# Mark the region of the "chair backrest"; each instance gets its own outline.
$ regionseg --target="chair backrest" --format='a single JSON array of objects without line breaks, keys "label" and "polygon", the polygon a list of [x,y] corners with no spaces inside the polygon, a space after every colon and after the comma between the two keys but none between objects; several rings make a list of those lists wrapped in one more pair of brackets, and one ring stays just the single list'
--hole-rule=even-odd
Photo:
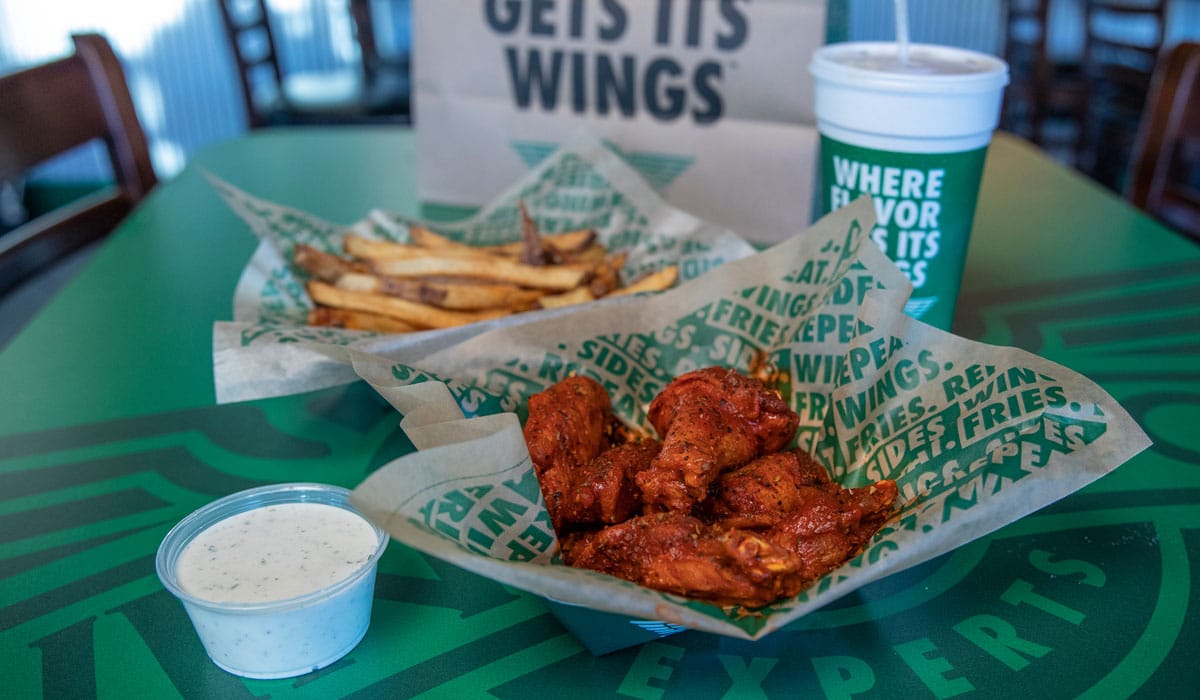
[{"label": "chair backrest", "polygon": [[41,163],[95,140],[102,140],[110,158],[115,185],[59,208],[0,236],[0,294],[3,294],[72,251],[109,234],[114,227],[157,183],[144,132],[139,122],[121,65],[106,39],[96,34],[73,35],[74,55],[0,77],[0,180],[20,179]]},{"label": "chair backrest", "polygon": [[399,91],[390,77],[391,65],[380,56],[375,44],[369,6],[355,3],[349,7],[363,50],[363,64],[328,70],[305,70],[291,71],[280,57],[277,37],[273,30],[267,0],[217,0],[226,34],[236,62],[248,128],[255,129],[270,126],[348,124],[371,123],[398,110],[395,96]]},{"label": "chair backrest", "polygon": [[406,52],[401,54],[386,54],[380,50],[376,33],[377,25],[373,0],[349,0],[349,9],[356,40],[360,49],[365,87],[368,115],[384,118],[392,123],[411,120],[411,82],[409,57]]},{"label": "chair backrest", "polygon": [[1130,183],[1125,195],[1133,204],[1200,241],[1200,43],[1184,42],[1175,46],[1160,60],[1152,78],[1146,110],[1140,125],[1133,152]]},{"label": "chair backrest", "polygon": [[1088,85],[1087,106],[1085,110],[1079,167],[1101,183],[1117,191],[1123,190],[1133,141],[1147,95],[1147,90],[1165,35],[1167,0],[1086,0],[1084,44],[1082,62]]},{"label": "chair backrest", "polygon": [[1091,90],[1080,57],[1061,52],[1051,45],[1051,37],[1061,34],[1061,25],[1075,18],[1051,11],[1051,0],[1007,0],[1000,3],[1000,26],[1004,27],[1004,56],[1009,65],[1011,81],[1006,90],[1001,116],[1001,128],[1030,139],[1056,160],[1075,167],[1079,163],[1085,118]]},{"label": "chair backrest", "polygon": [[[1152,71],[1165,34],[1167,0],[1086,0],[1085,9],[1084,63],[1092,62],[1100,69],[1111,66],[1125,67],[1148,77]],[[1139,85],[1144,89],[1146,81],[1142,80]]]},{"label": "chair backrest", "polygon": [[349,8],[356,40],[360,48],[364,71],[369,82],[372,78],[374,73],[379,67],[383,60],[378,47],[373,11],[370,0],[349,0]]},{"label": "chair backrest", "polygon": [[1034,143],[1041,144],[1043,123],[1045,116],[1045,81],[1048,77],[1049,61],[1046,50],[1048,17],[1048,3],[1044,0],[1012,0],[998,4],[1001,13],[1000,24],[1004,29],[1003,55],[1010,68],[1011,82],[1006,88],[1002,112],[1002,126],[1006,129],[1029,137]]},{"label": "chair backrest", "polygon": [[271,121],[270,116],[261,110],[256,99],[257,86],[263,78],[274,81],[274,89],[282,91],[283,78],[274,37],[266,5],[264,0],[217,0],[223,24],[237,67],[240,86],[242,91],[248,126],[253,129],[265,126]]}]

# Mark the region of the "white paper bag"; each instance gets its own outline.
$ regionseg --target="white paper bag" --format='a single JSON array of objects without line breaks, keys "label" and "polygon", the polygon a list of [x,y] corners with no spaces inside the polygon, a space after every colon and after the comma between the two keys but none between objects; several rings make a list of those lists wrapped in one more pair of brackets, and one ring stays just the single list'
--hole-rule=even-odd
[{"label": "white paper bag", "polygon": [[753,243],[779,242],[809,224],[817,148],[808,60],[825,35],[825,3],[820,0],[413,0],[414,101],[419,167],[419,195],[424,202],[477,206],[489,201],[581,127],[611,141],[672,204],[738,232]]}]

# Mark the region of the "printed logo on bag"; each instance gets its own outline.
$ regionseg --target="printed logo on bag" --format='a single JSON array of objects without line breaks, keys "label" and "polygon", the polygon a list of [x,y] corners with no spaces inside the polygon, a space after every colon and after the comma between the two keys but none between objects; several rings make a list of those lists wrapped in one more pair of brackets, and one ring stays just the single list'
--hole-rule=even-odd
[{"label": "printed logo on bag", "polygon": [[[564,106],[579,114],[628,117],[645,114],[664,122],[688,120],[698,125],[718,121],[726,111],[722,86],[730,57],[746,42],[750,29],[744,5],[749,1],[723,0],[717,3],[656,0],[654,13],[631,14],[626,2],[617,1],[556,3],[515,0],[484,0],[483,11],[487,25],[494,33],[513,39],[502,47],[513,104],[524,110],[552,112]],[[635,20],[649,21],[654,48],[663,50],[661,55],[644,55],[620,49]]]}]

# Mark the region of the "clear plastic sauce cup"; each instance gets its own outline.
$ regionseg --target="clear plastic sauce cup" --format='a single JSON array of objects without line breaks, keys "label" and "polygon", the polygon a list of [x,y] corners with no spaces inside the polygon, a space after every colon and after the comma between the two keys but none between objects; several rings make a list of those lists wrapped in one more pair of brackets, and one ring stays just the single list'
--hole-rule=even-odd
[{"label": "clear plastic sauce cup", "polygon": [[165,588],[181,600],[210,659],[226,671],[249,678],[285,678],[315,671],[338,660],[354,648],[364,636],[370,620],[377,564],[387,545],[388,535],[351,508],[348,489],[320,484],[292,483],[250,489],[222,498],[188,515],[165,536],[156,555],[156,570]]}]

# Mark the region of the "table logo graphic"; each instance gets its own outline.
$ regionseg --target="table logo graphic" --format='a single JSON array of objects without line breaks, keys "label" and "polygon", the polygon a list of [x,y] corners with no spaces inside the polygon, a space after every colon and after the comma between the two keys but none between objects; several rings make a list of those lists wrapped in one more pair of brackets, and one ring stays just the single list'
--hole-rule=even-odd
[{"label": "table logo graphic", "polygon": [[[979,294],[966,305],[981,312],[958,320],[965,333],[1047,354],[1104,384],[1156,439],[1154,447],[1101,483],[928,563],[877,581],[755,643],[685,631],[603,657],[591,657],[548,612],[542,602],[403,547],[390,547],[381,564],[374,621],[363,643],[340,663],[301,679],[247,683],[209,664],[179,605],[156,581],[152,553],[169,528],[190,511],[226,493],[282,480],[312,480],[351,485],[408,448],[393,411],[360,383],[291,399],[211,407],[0,437],[0,655],[5,659],[4,694],[8,697],[156,697],[214,695],[222,697],[328,697],[354,690],[359,697],[402,697],[432,690],[445,695],[523,698],[585,684],[598,695],[644,697],[1011,697],[1015,688],[1033,688],[1039,696],[1170,697],[1196,687],[1200,573],[1200,490],[1179,481],[1199,463],[1193,424],[1180,419],[1200,405],[1200,380],[1182,359],[1200,337],[1192,295],[1200,272],[1183,263]],[[399,653],[412,664],[397,669]]]}]

